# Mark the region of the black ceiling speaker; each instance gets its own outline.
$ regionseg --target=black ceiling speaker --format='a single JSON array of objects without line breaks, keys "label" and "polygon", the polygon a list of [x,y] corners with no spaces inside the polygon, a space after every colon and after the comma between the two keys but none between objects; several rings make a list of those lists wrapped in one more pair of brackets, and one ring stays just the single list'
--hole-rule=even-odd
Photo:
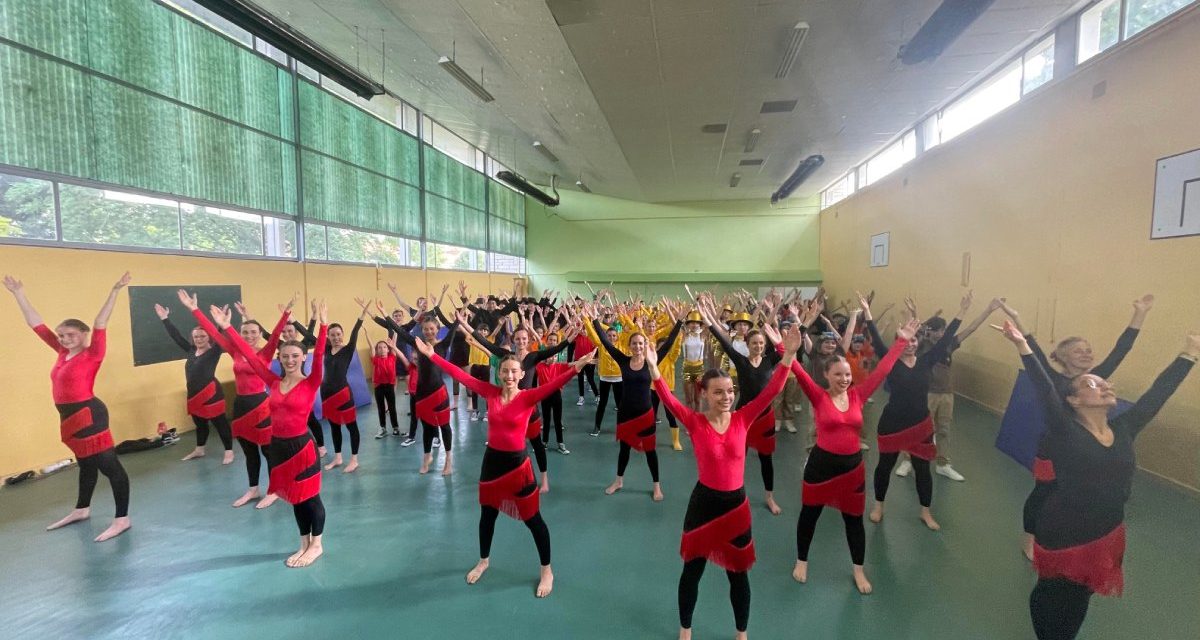
[{"label": "black ceiling speaker", "polygon": [[770,203],[775,204],[786,198],[805,180],[817,169],[823,165],[825,158],[821,155],[811,155],[799,164],[796,170],[787,178],[777,191],[772,194]]},{"label": "black ceiling speaker", "polygon": [[196,0],[200,4],[270,44],[365,99],[384,93],[384,87],[363,74],[275,16],[247,0]]},{"label": "black ceiling speaker", "polygon": [[947,48],[983,13],[993,4],[994,0],[945,0],[933,13],[906,45],[902,45],[898,57],[905,65],[911,65],[937,58]]},{"label": "black ceiling speaker", "polygon": [[521,176],[511,171],[501,171],[496,174],[496,178],[522,193],[530,196],[549,207],[559,206],[560,198],[556,188],[557,175],[552,175],[550,189],[554,194],[554,198]]}]

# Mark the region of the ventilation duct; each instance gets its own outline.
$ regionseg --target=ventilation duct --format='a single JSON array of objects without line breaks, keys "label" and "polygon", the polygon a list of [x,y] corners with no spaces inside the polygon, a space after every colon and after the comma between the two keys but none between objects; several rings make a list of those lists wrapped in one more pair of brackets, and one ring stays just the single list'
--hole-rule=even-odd
[{"label": "ventilation duct", "polygon": [[945,0],[933,13],[907,44],[902,46],[898,56],[902,63],[911,65],[937,58],[981,15],[993,4],[994,0]]}]

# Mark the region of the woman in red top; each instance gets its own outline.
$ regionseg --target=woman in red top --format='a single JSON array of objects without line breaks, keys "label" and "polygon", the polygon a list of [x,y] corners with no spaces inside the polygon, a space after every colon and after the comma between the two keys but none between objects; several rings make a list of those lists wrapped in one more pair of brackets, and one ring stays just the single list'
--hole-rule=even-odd
[{"label": "woman in red top", "polygon": [[[191,311],[198,324],[234,361],[233,370],[235,378],[236,395],[233,405],[232,436],[238,440],[245,456],[249,487],[245,493],[231,504],[235,508],[243,506],[253,500],[261,498],[256,505],[257,510],[268,507],[278,499],[274,494],[261,495],[259,488],[261,469],[261,458],[267,458],[270,467],[267,448],[271,440],[271,427],[268,390],[251,365],[199,309],[197,298],[180,289],[177,293],[183,306]],[[257,359],[267,365],[274,358],[282,330],[290,320],[290,311],[296,301],[294,296],[286,307],[280,307],[281,316],[264,346],[259,346],[265,330],[257,321],[253,320],[240,302],[234,304],[242,317],[240,335],[250,347],[256,351]]]},{"label": "woman in red top", "polygon": [[[798,557],[793,572],[794,579],[802,583],[807,581],[807,558],[816,524],[825,506],[831,506],[842,512],[852,559],[855,584],[861,594],[870,594],[873,588],[864,573],[865,533],[863,518],[865,507],[865,473],[859,439],[863,424],[862,408],[870,396],[884,380],[920,325],[914,318],[896,332],[897,339],[869,376],[860,384],[852,385],[852,373],[849,365],[842,356],[832,356],[823,369],[830,388],[821,388],[797,362],[791,366],[801,388],[813,406],[817,440],[804,468],[801,512],[797,524]],[[810,309],[802,320],[802,331],[815,318]]]},{"label": "woman in red top", "polygon": [[553,575],[550,565],[550,546],[549,531],[540,513],[540,494],[526,449],[526,437],[530,416],[542,400],[561,388],[595,357],[595,350],[571,364],[573,368],[534,388],[520,389],[519,382],[526,374],[518,357],[510,354],[502,357],[499,367],[500,387],[476,379],[436,353],[428,343],[417,337],[414,347],[423,355],[467,388],[486,399],[488,420],[487,440],[480,477],[479,494],[481,513],[479,526],[480,560],[465,578],[469,585],[477,582],[489,566],[491,544],[496,521],[500,512],[523,521],[532,533],[538,550],[541,567],[536,596],[542,599],[550,594],[553,584]]},{"label": "woman in red top", "polygon": [[328,326],[326,305],[322,301],[318,307],[319,327],[310,374],[306,377],[302,370],[307,351],[301,342],[288,342],[280,346],[278,352],[282,376],[276,374],[265,364],[258,359],[257,354],[230,326],[230,313],[228,309],[211,306],[210,311],[216,324],[270,389],[269,403],[272,426],[270,484],[268,491],[292,503],[301,538],[299,550],[287,558],[286,565],[295,568],[308,566],[323,554],[322,537],[326,511],[320,496],[321,466],[307,422],[314,400],[320,390]]},{"label": "woman in red top", "polygon": [[114,285],[93,323],[94,331],[78,319],[66,319],[51,332],[26,297],[21,281],[6,275],[3,284],[14,295],[27,323],[41,339],[57,353],[57,359],[50,373],[53,400],[60,414],[60,433],[62,441],[75,454],[80,470],[77,501],[74,511],[46,528],[51,530],[90,518],[90,502],[99,474],[103,473],[110,481],[116,507],[114,521],[94,541],[101,542],[121,534],[131,526],[128,514],[129,479],[113,448],[113,439],[109,430],[107,407],[93,394],[94,382],[106,352],[106,326],[120,291],[132,278],[127,271]]},{"label": "woman in red top", "polygon": [[[577,376],[578,380],[579,397],[577,401],[577,406],[583,406],[585,398],[585,378],[592,391],[595,402],[599,403],[599,393],[595,379],[596,369],[596,364],[589,364],[582,369]],[[580,326],[575,328],[579,331],[572,346],[574,354],[589,353],[597,348]]]},{"label": "woman in red top", "polygon": [[372,380],[375,386],[375,400],[379,416],[379,430],[375,439],[383,439],[387,434],[385,422],[389,415],[393,435],[399,436],[398,416],[395,387],[397,380],[397,366],[398,362],[407,372],[408,360],[396,346],[394,337],[376,343],[372,360]]},{"label": "woman in red top", "polygon": [[801,332],[787,329],[783,336],[783,358],[767,384],[753,399],[736,411],[732,411],[735,394],[729,373],[716,369],[707,370],[700,381],[701,397],[706,401],[707,411],[703,413],[693,411],[680,402],[662,379],[655,352],[648,349],[646,359],[654,386],[663,404],[686,428],[694,447],[699,477],[687,507],[680,552],[685,564],[678,586],[680,640],[691,640],[692,616],[697,599],[699,582],[709,559],[725,569],[728,577],[738,639],[746,639],[750,600],[748,572],[756,557],[751,532],[751,514],[744,486],[745,460],[748,434],[757,417],[769,406],[785,385],[790,365],[802,344]]}]

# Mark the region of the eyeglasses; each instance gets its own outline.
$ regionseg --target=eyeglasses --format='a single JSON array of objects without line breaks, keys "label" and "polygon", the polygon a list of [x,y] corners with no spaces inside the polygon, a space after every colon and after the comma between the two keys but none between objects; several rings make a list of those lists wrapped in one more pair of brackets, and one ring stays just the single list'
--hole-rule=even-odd
[{"label": "eyeglasses", "polygon": [[1094,390],[1114,390],[1116,386],[1107,381],[1098,382],[1096,378],[1088,378],[1085,382],[1085,386]]}]

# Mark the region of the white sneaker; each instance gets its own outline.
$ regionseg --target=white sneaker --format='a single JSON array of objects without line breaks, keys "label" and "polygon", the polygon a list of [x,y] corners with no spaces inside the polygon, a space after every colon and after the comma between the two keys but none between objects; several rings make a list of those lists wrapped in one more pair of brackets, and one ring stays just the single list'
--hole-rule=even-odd
[{"label": "white sneaker", "polygon": [[864,440],[860,440],[860,450],[865,451],[870,450],[870,447],[868,443]]},{"label": "white sneaker", "polygon": [[557,450],[564,455],[569,455],[570,451],[567,448],[562,442],[557,445]]},{"label": "white sneaker", "polygon": [[954,481],[961,482],[965,481],[964,477],[954,469],[949,463],[935,466],[935,472]]},{"label": "white sneaker", "polygon": [[380,428],[378,432],[375,436],[375,439],[381,439],[386,437],[387,436],[387,432],[385,428],[381,427]]},{"label": "white sneaker", "polygon": [[577,401],[576,405],[579,406],[583,406],[585,402],[584,396],[580,396]]},{"label": "white sneaker", "polygon": [[796,433],[798,432],[795,426],[790,422],[785,422],[785,428],[787,432],[792,433]]},{"label": "white sneaker", "polygon": [[438,437],[434,437],[432,441],[432,445],[431,446],[435,449],[440,447],[441,443],[440,438]]},{"label": "white sneaker", "polygon": [[406,437],[401,444],[402,447],[409,447],[415,443],[415,439],[410,437]]},{"label": "white sneaker", "polygon": [[913,468],[911,462],[906,459],[899,463],[895,471],[895,475],[902,477],[908,477],[911,472]]},{"label": "white sneaker", "polygon": [[595,397],[594,400],[594,404],[599,405],[600,401],[599,397]]}]

